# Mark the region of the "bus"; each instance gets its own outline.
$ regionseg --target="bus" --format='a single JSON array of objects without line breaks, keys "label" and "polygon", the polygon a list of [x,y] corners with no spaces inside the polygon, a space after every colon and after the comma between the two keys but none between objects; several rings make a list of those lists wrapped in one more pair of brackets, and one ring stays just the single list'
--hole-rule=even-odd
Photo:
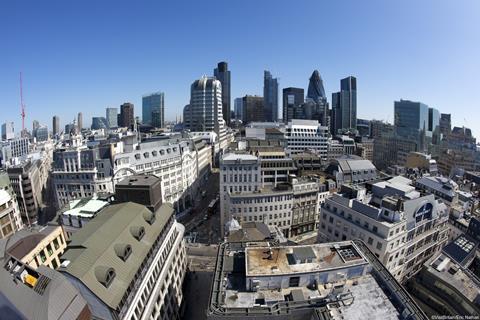
[{"label": "bus", "polygon": [[214,199],[213,199],[210,203],[208,207],[207,212],[208,216],[212,216],[215,212],[218,205],[218,201],[219,199],[218,197]]}]

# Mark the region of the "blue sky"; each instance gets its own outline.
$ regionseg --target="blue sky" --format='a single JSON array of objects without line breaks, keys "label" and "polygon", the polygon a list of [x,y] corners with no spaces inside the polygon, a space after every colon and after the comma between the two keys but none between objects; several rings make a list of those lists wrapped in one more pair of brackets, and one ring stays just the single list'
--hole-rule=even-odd
[{"label": "blue sky", "polygon": [[480,67],[480,0],[456,1],[437,0],[371,1],[265,1],[50,1],[2,1],[0,5],[0,122],[15,121],[16,129],[21,127],[19,100],[19,70],[24,73],[24,98],[27,109],[26,125],[30,128],[34,118],[50,127],[53,114],[60,115],[62,125],[72,120],[77,112],[83,111],[85,124],[89,125],[92,116],[104,116],[106,107],[116,107],[127,101],[134,103],[136,115],[141,115],[141,96],[149,92],[165,91],[166,119],[174,119],[189,101],[190,83],[201,75],[212,74],[217,61],[226,60],[232,73],[232,99],[247,94],[263,94],[263,70],[267,69],[279,78],[280,88],[291,86],[307,87],[309,77],[314,68],[320,71],[330,101],[331,93],[338,90],[341,78],[354,74],[358,80],[358,117],[393,120],[393,101],[401,98],[420,101],[452,115],[454,124],[469,126],[480,136],[480,104],[476,97]]}]

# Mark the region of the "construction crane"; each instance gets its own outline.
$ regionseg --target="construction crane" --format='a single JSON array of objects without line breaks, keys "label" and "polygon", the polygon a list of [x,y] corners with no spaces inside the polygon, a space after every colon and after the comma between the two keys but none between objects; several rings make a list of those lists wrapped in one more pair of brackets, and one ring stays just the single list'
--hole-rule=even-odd
[{"label": "construction crane", "polygon": [[21,109],[22,125],[22,129],[21,136],[23,137],[25,134],[25,105],[23,99],[23,85],[22,76],[22,72],[20,72],[20,99]]}]

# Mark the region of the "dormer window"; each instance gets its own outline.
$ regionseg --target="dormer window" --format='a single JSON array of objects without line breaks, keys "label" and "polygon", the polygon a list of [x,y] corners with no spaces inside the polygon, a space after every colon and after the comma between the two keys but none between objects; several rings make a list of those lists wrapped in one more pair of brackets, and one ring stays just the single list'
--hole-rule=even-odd
[{"label": "dormer window", "polygon": [[127,244],[116,244],[114,248],[115,251],[117,255],[121,260],[125,262],[128,258],[132,252],[132,248],[131,245]]},{"label": "dormer window", "polygon": [[137,227],[131,227],[131,233],[133,237],[139,241],[142,239],[145,233],[145,230],[143,226],[139,226]]},{"label": "dormer window", "polygon": [[102,266],[99,266],[95,268],[95,275],[97,279],[104,287],[108,288],[111,284],[116,275],[114,268]]},{"label": "dormer window", "polygon": [[150,211],[146,212],[145,212],[143,216],[146,222],[150,224],[148,225],[152,225],[155,221],[156,217],[155,213],[154,213]]}]

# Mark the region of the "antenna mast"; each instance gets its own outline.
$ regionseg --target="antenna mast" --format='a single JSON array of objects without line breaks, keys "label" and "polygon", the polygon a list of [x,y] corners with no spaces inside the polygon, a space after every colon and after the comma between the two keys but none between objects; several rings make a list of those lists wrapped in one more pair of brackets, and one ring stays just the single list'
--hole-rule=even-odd
[{"label": "antenna mast", "polygon": [[22,76],[22,72],[20,72],[20,97],[21,109],[22,125],[22,129],[21,136],[23,137],[25,134],[25,107],[23,99],[23,85]]}]

